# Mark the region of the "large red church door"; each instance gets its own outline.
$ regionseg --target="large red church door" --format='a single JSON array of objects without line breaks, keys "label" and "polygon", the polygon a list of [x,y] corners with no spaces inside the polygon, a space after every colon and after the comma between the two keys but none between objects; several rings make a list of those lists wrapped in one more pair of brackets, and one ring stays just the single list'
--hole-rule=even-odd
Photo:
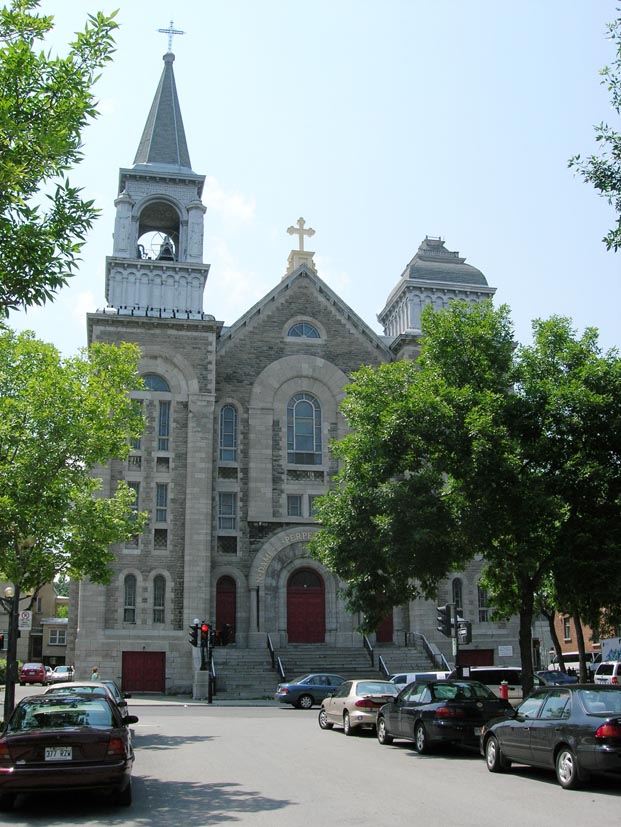
[{"label": "large red church door", "polygon": [[299,569],[290,576],[287,587],[287,624],[288,642],[293,643],[322,643],[325,639],[325,588],[323,580],[318,573],[310,569]]},{"label": "large red church door", "polygon": [[231,576],[223,576],[218,579],[216,586],[216,630],[222,637],[222,642],[231,643],[234,639],[235,635],[236,613],[236,582]]},{"label": "large red church door", "polygon": [[376,631],[376,639],[377,643],[392,643],[394,630],[393,621],[393,614],[392,610],[384,619]]}]

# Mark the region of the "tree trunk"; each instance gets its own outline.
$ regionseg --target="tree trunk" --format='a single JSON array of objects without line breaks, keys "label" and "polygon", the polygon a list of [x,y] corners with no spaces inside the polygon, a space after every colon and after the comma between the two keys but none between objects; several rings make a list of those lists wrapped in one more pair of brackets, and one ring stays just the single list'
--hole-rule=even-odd
[{"label": "tree trunk", "polygon": [[572,613],[572,617],[576,634],[579,655],[580,667],[580,682],[583,683],[587,682],[589,677],[586,664],[584,636],[580,618],[577,613]]},{"label": "tree trunk", "polygon": [[561,644],[556,631],[555,622],[556,613],[548,614],[544,612],[544,614],[548,621],[549,629],[554,648],[558,658],[559,667],[561,671],[565,672],[566,670],[562,653]]},{"label": "tree trunk", "polygon": [[523,583],[522,592],[522,603],[520,608],[519,623],[519,641],[522,670],[522,687],[524,698],[532,690],[534,681],[533,674],[532,643],[532,625],[534,601],[534,590],[531,582]]}]

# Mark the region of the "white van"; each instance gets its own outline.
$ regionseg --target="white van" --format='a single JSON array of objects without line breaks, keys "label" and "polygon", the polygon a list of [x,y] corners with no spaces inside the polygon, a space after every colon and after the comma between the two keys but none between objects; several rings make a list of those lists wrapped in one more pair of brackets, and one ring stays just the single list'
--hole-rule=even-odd
[{"label": "white van", "polygon": [[[580,672],[580,666],[579,653],[576,651],[562,653],[566,671],[573,670],[578,676]],[[588,673],[593,675],[601,659],[601,653],[597,652],[586,652],[585,657]],[[558,656],[555,654],[549,666],[549,670],[560,670]]]},{"label": "white van", "polygon": [[400,688],[400,689],[413,682],[428,682],[445,679],[451,674],[447,671],[428,671],[430,672],[400,673],[392,675],[389,680]]},{"label": "white van", "polygon": [[594,682],[597,684],[604,684],[621,685],[621,661],[607,661],[599,664],[594,676]]}]

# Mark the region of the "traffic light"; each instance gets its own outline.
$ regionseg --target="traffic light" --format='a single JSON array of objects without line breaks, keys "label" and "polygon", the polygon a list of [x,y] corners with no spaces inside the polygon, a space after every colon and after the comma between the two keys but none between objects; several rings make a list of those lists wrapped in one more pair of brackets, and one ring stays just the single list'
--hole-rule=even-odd
[{"label": "traffic light", "polygon": [[458,639],[459,643],[464,645],[468,644],[472,642],[472,626],[471,621],[463,620],[458,622]]},{"label": "traffic light", "polygon": [[193,624],[189,626],[190,631],[189,642],[193,647],[197,647],[198,645],[199,624]]},{"label": "traffic light", "polygon": [[4,650],[4,637],[5,639],[4,633],[0,633],[0,650]]},{"label": "traffic light", "polygon": [[209,635],[210,631],[210,627],[208,623],[203,622],[200,627],[201,638],[200,639],[201,644],[201,648],[207,648],[210,642],[210,639]]},{"label": "traffic light", "polygon": [[451,612],[452,608],[451,604],[445,604],[447,605],[437,607],[437,630],[447,637],[451,637],[452,633]]}]

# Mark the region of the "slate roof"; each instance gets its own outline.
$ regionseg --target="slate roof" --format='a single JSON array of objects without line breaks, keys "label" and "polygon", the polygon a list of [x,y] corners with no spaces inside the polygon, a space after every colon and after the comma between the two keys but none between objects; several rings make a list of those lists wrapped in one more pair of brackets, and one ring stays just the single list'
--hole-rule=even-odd
[{"label": "slate roof", "polygon": [[417,252],[407,266],[402,276],[411,280],[487,286],[488,282],[482,272],[476,268],[465,263],[465,258],[460,257],[458,252],[450,251],[445,248],[443,239],[438,238],[426,237],[421,244]]}]

